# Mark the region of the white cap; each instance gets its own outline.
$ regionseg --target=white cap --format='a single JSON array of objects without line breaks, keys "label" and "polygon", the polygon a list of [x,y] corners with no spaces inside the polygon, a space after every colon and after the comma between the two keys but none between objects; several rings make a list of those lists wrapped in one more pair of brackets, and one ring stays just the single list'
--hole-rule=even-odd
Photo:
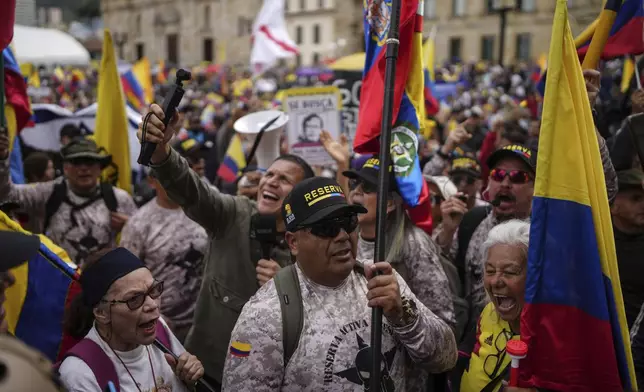
[{"label": "white cap", "polygon": [[424,178],[437,186],[441,192],[444,199],[446,200],[457,194],[458,190],[454,183],[446,176],[431,176],[425,175]]}]

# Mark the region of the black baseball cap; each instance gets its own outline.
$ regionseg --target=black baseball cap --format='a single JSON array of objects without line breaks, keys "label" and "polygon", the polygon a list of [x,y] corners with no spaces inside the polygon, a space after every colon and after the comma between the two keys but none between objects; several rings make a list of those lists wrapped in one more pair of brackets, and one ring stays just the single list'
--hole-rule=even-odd
[{"label": "black baseball cap", "polygon": [[450,168],[449,175],[453,175],[461,173],[469,175],[477,178],[481,176],[481,167],[477,160],[473,158],[469,157],[459,157],[452,160]]},{"label": "black baseball cap", "polygon": [[497,150],[491,154],[487,161],[488,167],[492,169],[502,160],[506,158],[517,158],[524,162],[533,173],[536,173],[536,153],[531,149],[525,146],[518,144],[512,144]]},{"label": "black baseball cap", "polygon": [[293,232],[299,228],[308,226],[335,214],[342,212],[355,214],[366,213],[367,211],[364,207],[357,205],[351,205],[347,203],[346,197],[341,187],[335,180],[323,177],[312,177],[301,182],[296,185],[289,194],[284,201],[282,212],[287,231]]},{"label": "black baseball cap", "polygon": [[[350,179],[361,180],[374,186],[374,187],[378,185],[378,178],[380,170],[380,161],[378,156],[372,156],[365,161],[359,171],[354,169],[342,172],[344,176]],[[389,169],[390,174],[389,185],[389,191],[397,191],[397,185],[391,165]]]},{"label": "black baseball cap", "polygon": [[2,249],[2,256],[0,256],[0,272],[4,272],[20,265],[32,258],[38,252],[40,245],[40,238],[35,235],[29,235],[18,232],[6,231],[0,231],[0,249]]}]

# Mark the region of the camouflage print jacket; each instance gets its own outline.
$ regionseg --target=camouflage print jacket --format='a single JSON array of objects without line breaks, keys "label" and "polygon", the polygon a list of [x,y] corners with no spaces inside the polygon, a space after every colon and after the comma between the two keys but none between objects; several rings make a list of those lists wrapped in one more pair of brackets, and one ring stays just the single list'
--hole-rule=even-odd
[{"label": "camouflage print jacket", "polygon": [[[116,239],[117,233],[112,230],[110,212],[103,199],[99,197],[92,203],[79,209],[73,207],[67,202],[63,202],[58,209],[52,216],[45,235],[67,252],[73,262],[81,265],[89,255],[101,249],[116,246]],[[65,179],[61,178],[52,181],[25,185],[13,184],[10,179],[8,160],[0,161],[0,200],[12,200],[17,202],[24,211],[28,213],[32,222],[29,228],[36,233],[42,233],[44,224],[47,202],[54,190],[54,186]],[[131,216],[136,210],[136,206],[131,196],[126,191],[114,187],[114,192],[118,206],[118,212]],[[67,199],[77,206],[82,206],[91,199],[74,194],[68,186],[67,191]]]},{"label": "camouflage print jacket", "polygon": [[[298,271],[304,308],[304,326],[297,348],[286,367],[283,360],[282,322],[279,300],[272,280],[262,287],[244,307],[231,336],[231,345],[224,368],[223,391],[364,391],[369,386],[371,309],[367,304],[367,280],[355,271],[337,288],[324,287],[314,283],[305,277],[298,265]],[[411,325],[399,328],[384,322],[382,341],[383,368],[381,376],[382,392],[405,391],[406,376],[405,353],[418,365],[431,372],[441,372],[452,368],[456,364],[457,352],[455,338],[449,326],[418,301],[402,278],[396,273],[402,295],[413,300],[418,305],[419,317]]]}]

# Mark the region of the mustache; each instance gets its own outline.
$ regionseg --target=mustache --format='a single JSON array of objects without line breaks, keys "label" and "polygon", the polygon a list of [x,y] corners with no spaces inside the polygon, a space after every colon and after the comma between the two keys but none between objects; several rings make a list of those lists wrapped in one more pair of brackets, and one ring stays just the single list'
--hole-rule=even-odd
[{"label": "mustache", "polygon": [[497,207],[501,204],[502,201],[508,201],[512,202],[516,201],[516,197],[514,195],[510,194],[498,194],[494,199],[489,202],[494,206]]}]

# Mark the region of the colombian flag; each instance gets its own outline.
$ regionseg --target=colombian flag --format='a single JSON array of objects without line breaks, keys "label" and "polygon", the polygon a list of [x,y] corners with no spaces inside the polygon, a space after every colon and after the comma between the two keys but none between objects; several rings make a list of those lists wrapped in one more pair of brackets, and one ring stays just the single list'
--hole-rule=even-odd
[{"label": "colombian flag", "polygon": [[121,75],[121,82],[123,89],[124,94],[127,102],[131,107],[141,113],[145,107],[145,93],[143,88],[137,79],[132,69],[131,69]]},{"label": "colombian flag", "polygon": [[[78,282],[78,270],[71,262],[66,252],[57,246],[43,235],[39,235],[41,241],[40,250],[37,255],[26,263],[11,270],[16,280],[15,284],[6,290],[6,296],[5,309],[9,332],[13,334],[27,344],[43,353],[53,362],[60,360],[60,355],[73,346],[76,342],[72,337],[63,334],[62,326],[65,308],[80,291],[80,286]],[[0,211],[0,230],[21,232],[26,234],[30,234],[21,228],[19,224]]]},{"label": "colombian flag", "polygon": [[[603,50],[601,58],[605,60],[628,55],[638,55],[644,53],[644,41],[643,37],[644,25],[644,13],[642,0],[624,0],[617,12],[615,20],[611,29],[609,38]],[[582,58],[586,53],[590,44],[590,39],[581,45],[577,51]],[[619,6],[619,1],[612,1],[607,1],[605,9],[615,9]],[[610,7],[612,3],[618,3],[612,8]]]},{"label": "colombian flag", "polygon": [[4,71],[4,92],[6,100],[5,103],[13,108],[16,122],[16,132],[22,130],[29,122],[32,115],[30,102],[27,93],[27,83],[21,72],[20,67],[10,47],[3,49]]},{"label": "colombian flag", "polygon": [[521,339],[529,345],[528,355],[520,364],[522,387],[534,387],[560,391],[601,391],[606,392],[635,390],[636,382],[619,279],[610,212],[598,143],[581,68],[569,25],[566,0],[557,0],[549,57],[549,68],[539,144],[539,153],[532,211],[530,241],[524,306],[521,321]]},{"label": "colombian flag", "polygon": [[[428,204],[428,189],[422,175],[418,157],[418,133],[421,123],[425,118],[422,34],[423,22],[423,2],[416,0],[401,0],[399,50],[393,95],[393,124],[391,152],[399,192],[410,209],[409,213],[415,223],[427,231],[431,231],[431,209]],[[364,23],[366,50],[358,125],[354,142],[354,151],[363,154],[377,154],[379,150],[379,142],[385,87],[385,43],[389,30],[392,1],[370,2],[364,0]]]},{"label": "colombian flag", "polygon": [[236,181],[237,177],[241,174],[241,172],[246,166],[246,159],[244,153],[242,144],[239,135],[235,134],[231,140],[224,159],[218,170],[217,175],[220,178],[225,182],[231,183]]}]

